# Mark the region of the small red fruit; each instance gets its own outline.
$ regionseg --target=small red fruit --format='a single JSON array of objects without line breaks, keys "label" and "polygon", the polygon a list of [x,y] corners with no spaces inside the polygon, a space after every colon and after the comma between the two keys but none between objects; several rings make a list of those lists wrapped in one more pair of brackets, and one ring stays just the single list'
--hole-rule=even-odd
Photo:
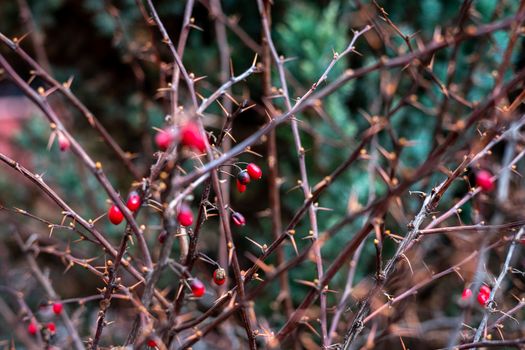
[{"label": "small red fruit", "polygon": [[123,213],[121,211],[116,205],[112,205],[109,210],[108,215],[110,222],[116,225],[120,224],[123,221],[124,217]]},{"label": "small red fruit", "polygon": [[489,294],[483,293],[480,292],[477,297],[477,299],[478,303],[482,306],[485,306],[487,303],[489,299]]},{"label": "small red fruit", "polygon": [[38,329],[38,328],[37,324],[33,321],[32,320],[29,324],[27,329],[29,334],[34,335],[37,333]]},{"label": "small red fruit", "polygon": [[68,150],[70,147],[70,142],[68,138],[63,134],[59,132],[58,135],[58,143],[60,151],[64,152]]},{"label": "small red fruit", "polygon": [[491,291],[491,290],[488,286],[484,285],[481,285],[479,291],[479,293],[484,294],[490,295]]},{"label": "small red fruit", "polygon": [[191,226],[193,222],[193,214],[189,206],[182,204],[178,214],[177,219],[182,226]]},{"label": "small red fruit", "polygon": [[166,130],[160,130],[155,136],[155,143],[160,150],[162,151],[166,151],[172,143],[174,141],[174,137],[173,132]]},{"label": "small red fruit", "polygon": [[473,293],[472,293],[471,289],[467,288],[463,290],[461,298],[463,300],[467,300],[471,297]]},{"label": "small red fruit", "polygon": [[63,304],[61,303],[55,303],[52,305],[52,309],[55,315],[60,315],[63,309]]},{"label": "small red fruit", "polygon": [[239,172],[237,176],[237,180],[240,184],[245,185],[246,185],[250,182],[251,178],[247,171],[246,170],[242,170],[244,171]]},{"label": "small red fruit", "polygon": [[204,152],[206,149],[206,142],[200,132],[199,128],[197,124],[193,122],[189,122],[181,128],[181,143],[185,146],[190,147],[196,149],[201,152]]},{"label": "small red fruit", "polygon": [[193,295],[194,296],[198,298],[203,296],[204,295],[206,290],[205,287],[205,286],[199,279],[195,278],[191,281],[191,284],[190,284]]},{"label": "small red fruit", "polygon": [[492,191],[494,189],[495,185],[492,179],[492,175],[489,171],[485,170],[481,170],[476,173],[476,185],[480,187],[483,191],[488,192]]},{"label": "small red fruit", "polygon": [[222,268],[218,267],[213,273],[213,279],[214,283],[218,285],[222,285],[225,283],[226,279],[226,271]]},{"label": "small red fruit", "polygon": [[127,203],[126,204],[128,209],[133,212],[137,211],[140,208],[141,204],[141,200],[139,195],[136,191],[132,191],[128,197]]},{"label": "small red fruit", "polygon": [[51,332],[49,333],[55,334],[56,330],[56,326],[54,322],[49,322],[46,326],[46,328]]},{"label": "small red fruit", "polygon": [[233,212],[231,216],[234,223],[238,226],[244,226],[246,223],[246,221],[244,217],[241,213],[237,212]]},{"label": "small red fruit", "polygon": [[155,340],[151,339],[150,338],[147,342],[147,346],[152,348],[156,348],[157,346],[157,344]]},{"label": "small red fruit", "polygon": [[242,193],[246,191],[247,187],[247,186],[239,182],[238,178],[236,181],[236,183],[237,189],[239,193]]},{"label": "small red fruit", "polygon": [[260,167],[253,163],[249,163],[247,167],[247,171],[251,179],[257,180],[261,178],[262,176],[262,171],[260,168]]}]

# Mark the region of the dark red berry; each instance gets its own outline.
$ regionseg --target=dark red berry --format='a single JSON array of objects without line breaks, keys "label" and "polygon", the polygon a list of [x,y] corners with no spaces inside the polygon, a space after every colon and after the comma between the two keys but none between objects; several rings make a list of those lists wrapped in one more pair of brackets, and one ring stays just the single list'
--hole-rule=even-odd
[{"label": "dark red berry", "polygon": [[70,147],[70,142],[68,138],[63,134],[62,133],[58,133],[58,143],[60,151],[65,152],[63,151],[67,151]]},{"label": "dark red berry", "polygon": [[181,128],[181,143],[185,146],[195,149],[203,153],[206,149],[206,142],[204,138],[201,134],[199,128],[197,124],[193,122],[189,122]]},{"label": "dark red berry", "polygon": [[476,185],[480,187],[483,191],[488,192],[492,191],[494,189],[495,185],[492,179],[492,175],[489,171],[485,170],[481,170],[476,173]]},{"label": "dark red berry", "polygon": [[237,212],[233,212],[231,216],[233,221],[235,225],[240,226],[244,226],[246,223],[246,221],[244,217],[241,213]]},{"label": "dark red berry", "polygon": [[246,191],[247,187],[247,186],[239,182],[238,178],[236,181],[236,183],[237,189],[239,193],[242,193]]},{"label": "dark red berry", "polygon": [[157,344],[155,340],[151,339],[150,338],[147,342],[147,346],[152,348],[156,348],[157,346]]},{"label": "dark red berry", "polygon": [[63,304],[61,303],[55,303],[52,305],[52,309],[55,315],[60,315],[63,309]]},{"label": "dark red berry", "polygon": [[54,322],[49,322],[46,326],[46,327],[50,332],[50,333],[54,334],[56,331],[56,326]]},{"label": "dark red berry", "polygon": [[213,279],[214,283],[218,285],[222,285],[225,283],[226,279],[226,271],[222,268],[218,267],[213,273]]},{"label": "dark red berry", "polygon": [[123,221],[124,217],[123,213],[121,211],[116,205],[112,205],[109,210],[108,213],[109,221],[115,225],[121,224],[120,223]]},{"label": "dark red berry", "polygon": [[182,204],[178,214],[177,219],[182,226],[191,226],[193,222],[193,212],[192,212],[190,207],[184,204]]},{"label": "dark red berry", "polygon": [[195,278],[191,281],[191,283],[190,284],[193,295],[194,296],[198,298],[204,295],[205,293],[205,286],[199,279]]},{"label": "dark red berry", "polygon": [[247,171],[246,170],[242,170],[244,171],[239,172],[237,176],[237,181],[241,183],[239,184],[246,185],[250,182],[251,178]]},{"label": "dark red berry", "polygon": [[489,299],[489,294],[484,293],[480,292],[477,297],[477,299],[478,303],[482,306],[485,306],[487,303]]},{"label": "dark red berry", "polygon": [[137,211],[140,208],[141,204],[141,200],[139,195],[136,191],[132,191],[128,197],[128,199],[126,205],[129,210],[133,212]]},{"label": "dark red berry", "polygon": [[467,288],[463,290],[461,298],[463,300],[467,300],[471,297],[473,293],[472,293],[471,289]]},{"label": "dark red berry", "polygon": [[159,243],[164,244],[166,240],[167,236],[167,231],[163,231],[158,235],[158,239]]},{"label": "dark red berry", "polygon": [[253,163],[249,163],[247,167],[247,171],[251,179],[256,180],[260,179],[262,176],[262,171],[260,168],[260,167]]},{"label": "dark red berry", "polygon": [[155,136],[155,143],[158,149],[162,151],[166,151],[175,139],[173,132],[169,130],[160,130]]},{"label": "dark red berry", "polygon": [[34,335],[37,333],[38,329],[38,327],[36,323],[32,321],[29,324],[27,329],[29,334]]}]

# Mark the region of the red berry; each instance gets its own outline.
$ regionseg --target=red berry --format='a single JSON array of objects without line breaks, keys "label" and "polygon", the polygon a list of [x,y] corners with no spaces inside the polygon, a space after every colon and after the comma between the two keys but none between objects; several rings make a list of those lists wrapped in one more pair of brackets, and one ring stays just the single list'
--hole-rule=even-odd
[{"label": "red berry", "polygon": [[237,212],[233,212],[231,216],[234,223],[238,226],[244,226],[246,223],[246,221],[244,217],[241,213]]},{"label": "red berry", "polygon": [[46,326],[46,327],[53,335],[56,331],[56,326],[54,322],[49,322]]},{"label": "red berry", "polygon": [[247,171],[251,179],[257,180],[261,178],[262,176],[262,171],[260,168],[260,167],[253,163],[249,163],[247,167]]},{"label": "red berry", "polygon": [[251,178],[247,171],[246,170],[242,170],[244,171],[239,172],[237,176],[237,180],[240,184],[245,185],[246,185],[250,182]]},{"label": "red berry", "polygon": [[491,290],[488,286],[484,285],[481,285],[479,291],[479,293],[484,294],[490,295],[491,291]]},{"label": "red berry", "polygon": [[239,182],[238,178],[236,181],[237,191],[238,189],[239,193],[242,193],[246,191],[247,186]]},{"label": "red berry", "polygon": [[168,130],[160,130],[155,136],[155,143],[160,150],[163,151],[167,150],[174,140],[175,138],[173,132]]},{"label": "red berry", "polygon": [[147,342],[147,346],[152,348],[156,348],[157,346],[157,344],[155,340],[151,339],[150,338]]},{"label": "red berry", "polygon": [[206,149],[206,142],[200,132],[199,128],[197,124],[193,122],[190,122],[183,126],[181,133],[181,143],[185,146],[190,147],[196,149],[201,152],[204,152]]},{"label": "red berry", "polygon": [[193,295],[198,298],[204,295],[205,293],[205,286],[200,280],[195,278],[195,279],[192,280],[190,285]]},{"label": "red berry", "polygon": [[218,285],[222,285],[225,283],[226,279],[226,271],[222,268],[218,267],[213,273],[213,279],[214,283]]},{"label": "red berry", "polygon": [[38,327],[36,323],[32,321],[29,324],[27,329],[29,334],[34,335],[37,333],[38,329]]},{"label": "red berry", "polygon": [[480,171],[476,173],[476,185],[480,187],[483,191],[489,192],[493,190],[495,186],[495,185],[492,179],[492,175],[489,171],[485,170],[480,170]]},{"label": "red berry", "polygon": [[177,219],[182,226],[191,226],[193,222],[193,214],[189,206],[182,204],[178,214]]},{"label": "red berry", "polygon": [[52,305],[52,309],[55,315],[60,315],[63,309],[63,304],[61,303],[55,303]]},{"label": "red berry", "polygon": [[109,210],[108,215],[110,222],[116,225],[120,224],[123,221],[124,217],[123,213],[120,210],[116,205],[112,205]]},{"label": "red berry", "polygon": [[59,132],[58,135],[58,143],[60,151],[65,152],[63,151],[67,151],[70,147],[70,142],[68,138],[63,134]]},{"label": "red berry", "polygon": [[482,306],[485,306],[489,299],[489,294],[483,293],[480,292],[477,297],[477,299],[478,303]]},{"label": "red berry", "polygon": [[129,196],[126,204],[128,209],[133,212],[137,211],[140,208],[141,204],[141,200],[139,195],[136,191],[132,191]]},{"label": "red berry", "polygon": [[472,296],[472,292],[471,289],[467,288],[463,290],[461,298],[463,299],[461,300],[467,300]]},{"label": "red berry", "polygon": [[159,243],[164,244],[165,240],[166,242],[167,235],[167,231],[163,231],[158,235],[158,239]]}]

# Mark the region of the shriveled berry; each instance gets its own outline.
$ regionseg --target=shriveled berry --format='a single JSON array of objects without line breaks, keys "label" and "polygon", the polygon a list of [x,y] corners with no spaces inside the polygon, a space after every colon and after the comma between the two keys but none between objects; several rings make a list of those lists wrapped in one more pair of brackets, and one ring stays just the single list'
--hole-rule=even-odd
[{"label": "shriveled berry", "polygon": [[247,186],[239,182],[238,178],[236,181],[236,183],[237,189],[239,193],[242,193],[246,191],[247,187]]},{"label": "shriveled berry", "polygon": [[237,176],[237,181],[241,183],[242,185],[246,185],[250,182],[251,178],[247,171],[246,170],[242,170],[244,171],[239,172]]},{"label": "shriveled berry", "polygon": [[162,151],[166,151],[175,139],[174,134],[172,131],[168,130],[160,130],[155,136],[155,143],[158,149]]},{"label": "shriveled berry", "polygon": [[56,326],[54,322],[50,322],[48,323],[47,323],[46,327],[52,335],[53,334],[56,332]]},{"label": "shriveled berry", "polygon": [[180,206],[180,209],[177,218],[178,222],[183,226],[191,226],[193,222],[193,212],[192,212],[190,207],[184,204]]},{"label": "shriveled berry", "polygon": [[132,191],[128,197],[128,199],[126,205],[129,210],[133,212],[137,211],[140,208],[141,204],[141,200],[139,195],[136,191]]},{"label": "shriveled berry", "polygon": [[109,221],[115,225],[121,224],[120,223],[123,221],[124,217],[123,213],[121,211],[116,205],[112,205],[109,210],[108,213]]},{"label": "shriveled berry", "polygon": [[28,326],[27,329],[28,333],[32,335],[35,335],[37,333],[38,329],[38,327],[36,323],[32,321],[31,321]]},{"label": "shriveled berry", "polygon": [[485,306],[487,303],[489,299],[489,294],[483,293],[480,292],[477,297],[477,299],[478,303],[482,306]]},{"label": "shriveled berry", "polygon": [[479,291],[479,293],[490,295],[491,291],[490,287],[489,287],[486,285],[481,285]]},{"label": "shriveled berry", "polygon": [[485,170],[481,170],[476,173],[476,185],[480,187],[483,191],[488,192],[492,191],[494,189],[495,185],[492,179],[492,175],[489,171]]},{"label": "shriveled berry", "polygon": [[233,212],[231,215],[233,221],[235,225],[240,226],[244,226],[246,223],[246,221],[244,217],[241,213],[237,212]]},{"label": "shriveled berry", "polygon": [[471,297],[473,293],[472,293],[471,289],[467,288],[463,290],[461,298],[463,300],[467,300]]},{"label": "shriveled berry", "polygon": [[256,180],[260,179],[262,176],[262,171],[260,168],[260,167],[253,163],[249,163],[251,164],[248,164],[247,169],[246,169],[251,179]]},{"label": "shriveled berry", "polygon": [[58,143],[60,151],[64,152],[68,150],[70,147],[70,142],[68,138],[63,134],[59,132],[58,135]]},{"label": "shriveled berry", "polygon": [[189,122],[183,126],[181,130],[181,141],[182,145],[195,149],[203,153],[206,149],[206,141],[200,132],[199,128],[197,124],[193,122]]},{"label": "shriveled berry", "polygon": [[158,239],[159,243],[164,244],[167,238],[167,231],[163,231],[158,235]]},{"label": "shriveled berry", "polygon": [[151,339],[150,338],[147,342],[147,346],[153,348],[157,348],[157,344],[155,340]]},{"label": "shriveled berry", "polygon": [[218,267],[213,273],[213,279],[214,283],[218,285],[222,285],[225,283],[226,279],[226,271],[222,268]]},{"label": "shriveled berry", "polygon": [[206,290],[205,287],[205,286],[199,279],[195,278],[191,281],[191,283],[190,284],[193,295],[194,296],[198,298],[204,295]]},{"label": "shriveled berry", "polygon": [[56,302],[58,303],[54,303],[52,306],[53,313],[56,315],[60,315],[63,309],[63,305],[64,304]]}]

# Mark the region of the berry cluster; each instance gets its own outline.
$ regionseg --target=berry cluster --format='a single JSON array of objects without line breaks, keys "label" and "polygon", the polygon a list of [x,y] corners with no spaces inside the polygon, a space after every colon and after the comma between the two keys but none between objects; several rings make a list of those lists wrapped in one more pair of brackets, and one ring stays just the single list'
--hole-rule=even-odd
[{"label": "berry cluster", "polygon": [[259,166],[253,163],[249,163],[246,169],[242,170],[238,173],[236,181],[237,189],[240,193],[246,192],[247,184],[252,180],[259,180],[262,176],[262,171]]},{"label": "berry cluster", "polygon": [[158,149],[165,152],[171,145],[178,141],[181,145],[200,152],[205,152],[206,148],[206,140],[201,134],[198,125],[193,122],[188,122],[179,129],[169,128],[159,131],[155,136],[155,143]]},{"label": "berry cluster", "polygon": [[[29,324],[27,328],[28,333],[33,336],[36,335],[39,330],[39,327],[36,321],[37,320],[32,320]],[[62,313],[63,309],[63,304],[59,302],[56,302],[52,304],[51,308],[53,312],[56,316],[58,316]],[[56,326],[54,322],[48,322],[43,329],[48,331],[50,335],[54,335],[56,332]]]},{"label": "berry cluster", "polygon": [[490,297],[491,290],[488,286],[484,285],[482,285],[479,290],[479,292],[477,298],[478,303],[482,306],[486,306],[487,303]]},{"label": "berry cluster", "polygon": [[[484,285],[482,285],[479,290],[477,297],[477,301],[479,305],[485,307],[490,297],[491,290],[488,286]],[[473,294],[472,290],[469,288],[467,288],[463,290],[461,298],[464,301],[468,301],[471,297]]]}]

